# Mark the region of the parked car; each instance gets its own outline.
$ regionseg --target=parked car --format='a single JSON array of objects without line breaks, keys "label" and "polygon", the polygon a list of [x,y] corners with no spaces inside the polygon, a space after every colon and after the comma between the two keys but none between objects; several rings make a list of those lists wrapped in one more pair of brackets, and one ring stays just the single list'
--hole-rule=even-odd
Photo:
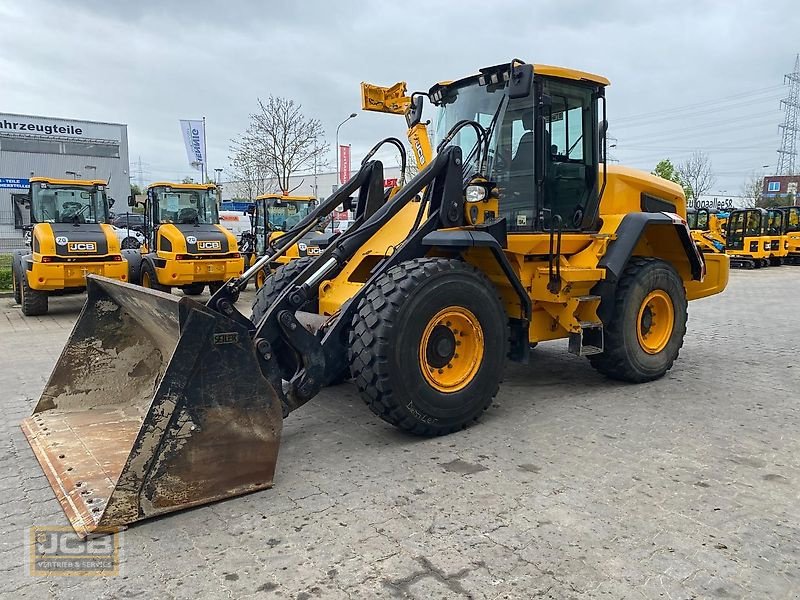
[{"label": "parked car", "polygon": [[144,215],[136,213],[123,213],[118,215],[113,219],[112,223],[116,228],[143,230],[144,226]]}]

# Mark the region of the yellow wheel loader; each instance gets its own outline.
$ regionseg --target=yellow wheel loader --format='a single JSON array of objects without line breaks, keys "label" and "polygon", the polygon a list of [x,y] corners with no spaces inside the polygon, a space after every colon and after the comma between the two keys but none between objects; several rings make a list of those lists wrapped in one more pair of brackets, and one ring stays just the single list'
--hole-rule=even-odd
[{"label": "yellow wheel loader", "polygon": [[[251,231],[247,242],[248,250],[245,260],[248,268],[260,257],[269,253],[272,257],[267,267],[258,271],[254,277],[256,288],[260,289],[275,269],[296,259],[308,259],[282,272],[284,277],[298,269],[320,254],[341,231],[326,231],[326,226],[331,222],[332,214],[339,207],[351,212],[355,207],[351,198],[345,198],[338,206],[328,201],[318,202],[311,196],[293,196],[271,193],[258,196],[250,212],[251,220]],[[401,174],[406,172],[407,154],[401,141],[393,136],[379,141],[366,155],[361,164],[368,162],[377,151],[385,145],[393,145],[400,153]],[[299,231],[305,232],[296,243],[279,252],[275,251],[282,244],[282,238],[294,239]],[[397,186],[385,191],[385,199],[390,197],[405,183],[402,174]],[[361,216],[357,209],[354,216],[356,220]]]},{"label": "yellow wheel loader", "polygon": [[[345,373],[353,377],[366,404],[380,419],[420,436],[457,432],[477,420],[498,393],[506,360],[527,362],[531,344],[560,338],[601,373],[624,382],[647,382],[663,376],[677,358],[686,330],[688,301],[722,292],[728,280],[728,257],[699,252],[686,225],[685,199],[680,187],[645,173],[606,164],[605,78],[588,73],[513,60],[462,79],[433,86],[427,95],[439,109],[440,146],[426,166],[387,201],[381,161],[369,160],[328,201],[339,203],[355,194],[357,220],[293,277],[282,277],[281,287],[261,287],[249,319],[233,305],[243,285],[275,257],[267,253],[204,303],[90,276],[88,302],[35,410],[21,425],[76,531],[82,535],[272,485],[283,419]],[[279,252],[296,243],[300,232],[280,243]],[[298,260],[277,268],[274,279]]]},{"label": "yellow wheel loader", "polygon": [[787,255],[785,259],[786,264],[800,265],[800,206],[779,207],[784,214]]},{"label": "yellow wheel loader", "polygon": [[[130,265],[130,281],[143,287],[168,292],[173,288],[179,288],[187,295],[200,295],[207,284],[213,294],[226,281],[241,274],[245,266],[233,234],[219,224],[216,190],[214,184],[202,184],[158,182],[148,186],[145,204],[145,243],[140,249],[123,251]],[[136,200],[129,197],[129,206],[136,206]]]},{"label": "yellow wheel loader", "polygon": [[30,178],[28,201],[30,210],[30,249],[14,251],[12,259],[12,284],[15,299],[25,316],[33,316],[48,313],[49,296],[83,292],[86,287],[86,275],[95,274],[124,281],[128,278],[128,266],[121,254],[118,238],[109,222],[109,209],[114,201],[106,196],[106,182],[101,180],[65,180],[43,177]]},{"label": "yellow wheel loader", "polygon": [[703,253],[725,253],[724,223],[727,218],[727,213],[719,213],[715,210],[710,210],[705,208],[687,210],[687,223],[691,232],[693,239]]},{"label": "yellow wheel loader", "polygon": [[767,234],[768,212],[762,208],[750,208],[730,211],[726,227],[726,251],[730,258],[731,267],[751,269],[769,266],[769,258],[772,246],[772,240]]}]

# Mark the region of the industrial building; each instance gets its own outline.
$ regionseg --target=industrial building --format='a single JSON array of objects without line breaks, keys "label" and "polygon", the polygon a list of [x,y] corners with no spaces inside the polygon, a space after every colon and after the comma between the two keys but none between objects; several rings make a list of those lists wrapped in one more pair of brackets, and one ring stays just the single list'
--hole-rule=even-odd
[{"label": "industrial building", "polygon": [[123,211],[130,188],[127,129],[125,124],[83,121],[53,117],[0,113],[0,250],[14,249],[23,246],[22,227],[28,222],[28,214],[23,204],[27,191],[29,178],[33,175],[66,178],[104,179],[109,181],[109,196],[118,202],[117,207]]}]

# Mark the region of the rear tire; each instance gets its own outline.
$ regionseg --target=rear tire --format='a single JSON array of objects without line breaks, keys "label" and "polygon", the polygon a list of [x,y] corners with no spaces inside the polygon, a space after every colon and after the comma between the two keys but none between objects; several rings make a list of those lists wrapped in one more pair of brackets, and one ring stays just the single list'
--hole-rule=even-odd
[{"label": "rear tire", "polygon": [[141,243],[136,238],[132,236],[128,236],[121,241],[120,248],[123,249],[137,249],[141,247]]},{"label": "rear tire", "polygon": [[362,298],[352,322],[349,347],[351,372],[365,402],[377,416],[396,427],[415,434],[430,436],[446,434],[463,429],[478,419],[490,405],[498,390],[508,349],[508,321],[496,289],[482,273],[464,261],[441,258],[421,258],[404,262],[390,269],[371,285]]},{"label": "rear tire", "polygon": [[20,279],[20,301],[22,312],[25,316],[37,316],[46,314],[48,311],[48,292],[36,290],[30,287],[27,276],[22,272]]},{"label": "rear tire", "polygon": [[141,268],[141,287],[169,293],[171,292],[171,287],[160,284],[158,280],[155,268],[150,261],[143,261]]},{"label": "rear tire", "polygon": [[205,283],[197,283],[196,284],[192,284],[181,288],[182,292],[186,295],[191,296],[196,296],[202,294],[205,289]]},{"label": "rear tire", "polygon": [[609,323],[604,324],[604,353],[588,356],[590,363],[596,370],[612,379],[636,383],[651,381],[662,377],[672,366],[683,344],[687,320],[687,302],[682,280],[675,269],[669,263],[658,259],[637,257],[631,259],[619,282],[614,300],[613,312]]}]

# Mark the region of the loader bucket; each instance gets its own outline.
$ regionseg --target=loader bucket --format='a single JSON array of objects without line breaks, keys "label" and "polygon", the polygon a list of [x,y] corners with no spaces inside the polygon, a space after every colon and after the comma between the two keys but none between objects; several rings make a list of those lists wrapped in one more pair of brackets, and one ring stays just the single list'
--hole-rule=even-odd
[{"label": "loader bucket", "polygon": [[272,486],[282,426],[281,404],[258,366],[255,350],[246,327],[186,297],[177,296],[124,284],[103,277],[88,277],[88,299],[32,415],[22,422],[23,430],[72,526],[81,538],[159,515]]}]

